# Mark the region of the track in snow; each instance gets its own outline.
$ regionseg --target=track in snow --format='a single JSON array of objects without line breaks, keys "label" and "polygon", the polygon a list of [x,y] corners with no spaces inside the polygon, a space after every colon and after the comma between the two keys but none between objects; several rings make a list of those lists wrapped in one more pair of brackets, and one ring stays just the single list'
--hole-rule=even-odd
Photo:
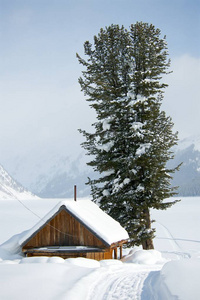
[{"label": "track in snow", "polygon": [[[191,258],[191,255],[188,253],[183,251],[183,250],[180,246],[177,241],[182,239],[177,239],[173,237],[173,236],[169,230],[166,226],[159,222],[157,222],[163,229],[165,233],[166,237],[162,238],[156,237],[159,239],[165,239],[169,240],[171,245],[173,249],[173,251],[162,251],[162,253],[171,253],[176,255],[178,259],[179,258]],[[199,241],[194,241],[197,242]]]},{"label": "track in snow", "polygon": [[143,289],[144,283],[149,274],[153,272],[157,272],[156,267],[149,269],[145,266],[139,266],[135,270],[127,266],[124,268],[120,267],[118,270],[114,269],[110,272],[102,275],[95,283],[92,287],[88,296],[87,300],[135,300],[146,299],[141,297]]},{"label": "track in snow", "polygon": [[[168,296],[156,294],[160,291],[157,287],[159,283],[160,270],[162,266],[156,265],[149,266],[141,265],[135,265],[135,267],[129,266],[126,264],[123,266],[111,266],[100,273],[98,277],[96,277],[94,282],[91,287],[88,295],[87,300],[153,300],[168,299]],[[190,254],[183,251],[177,241],[179,239],[175,239],[167,227],[160,223],[158,223],[162,228],[165,235],[164,239],[168,239],[170,242],[173,251],[162,251],[162,253],[175,254],[179,258],[191,258]],[[170,299],[175,299],[175,298],[170,295]],[[166,295],[168,295],[168,291],[166,290]]]}]

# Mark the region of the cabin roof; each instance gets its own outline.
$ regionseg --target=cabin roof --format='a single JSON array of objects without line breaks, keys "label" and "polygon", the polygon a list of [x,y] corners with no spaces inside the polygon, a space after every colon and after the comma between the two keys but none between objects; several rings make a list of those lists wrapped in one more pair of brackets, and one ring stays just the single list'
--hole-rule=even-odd
[{"label": "cabin roof", "polygon": [[101,239],[109,245],[123,240],[127,240],[129,237],[127,231],[115,220],[107,214],[100,209],[95,203],[90,200],[82,199],[77,201],[69,200],[64,200],[59,203],[47,214],[34,226],[23,235],[20,240],[20,244],[23,245],[37,232],[57,214],[60,210],[65,209],[75,217]]}]

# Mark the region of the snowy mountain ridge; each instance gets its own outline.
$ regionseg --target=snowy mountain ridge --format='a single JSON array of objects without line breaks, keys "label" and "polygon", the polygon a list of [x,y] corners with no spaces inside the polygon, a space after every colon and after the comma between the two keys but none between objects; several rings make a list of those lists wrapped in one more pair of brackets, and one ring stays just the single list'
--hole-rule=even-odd
[{"label": "snowy mountain ridge", "polygon": [[[25,155],[13,158],[3,162],[12,177],[17,179],[24,187],[40,197],[49,198],[64,198],[73,197],[73,186],[77,184],[78,197],[90,196],[90,187],[84,184],[88,181],[88,177],[92,178],[96,175],[91,167],[87,166],[87,162],[92,158],[85,155],[84,151],[80,149],[80,153],[77,157],[63,154],[47,152],[44,156],[44,152],[35,157],[29,153],[25,156]],[[198,136],[189,137],[179,141],[178,145],[174,149],[175,159],[169,162],[169,167],[173,168],[182,162],[182,165],[179,171],[174,173],[172,184],[174,186],[179,186],[178,192],[180,196],[195,196],[200,195],[200,135]]]},{"label": "snowy mountain ridge", "polygon": [[200,135],[194,135],[196,136],[191,136],[183,139],[179,141],[179,142],[176,148],[175,148],[177,153],[177,151],[180,151],[186,149],[192,145],[194,146],[194,150],[199,151],[200,151]]},{"label": "snowy mountain ridge", "polygon": [[28,199],[39,198],[30,192],[23,188],[23,186],[15,181],[6,171],[0,164],[0,200],[15,199],[23,200],[24,199]]},{"label": "snowy mountain ridge", "polygon": [[90,195],[90,190],[88,186],[84,185],[86,184],[88,176],[89,178],[93,172],[91,168],[87,166],[87,162],[88,158],[81,149],[78,156],[74,157],[67,155],[52,154],[51,152],[44,154],[42,153],[34,158],[29,154],[26,156],[20,157],[16,157],[11,161],[10,159],[7,163],[6,166],[10,174],[15,178],[27,189],[41,197],[48,198],[64,198],[73,197],[73,189],[74,185],[77,185],[78,196],[82,197]]},{"label": "snowy mountain ridge", "polygon": [[[73,160],[68,157],[67,158],[61,157],[57,157],[57,163],[52,164],[52,166],[47,173],[43,172],[43,182],[41,177],[32,185],[28,188],[32,191],[42,197],[72,197],[73,189],[73,185],[77,184],[80,197],[90,195],[90,186],[85,185],[88,177],[94,178],[95,174],[91,167],[87,166],[88,157],[82,151],[77,158]],[[182,165],[179,171],[174,174],[172,184],[174,186],[179,186],[178,193],[181,196],[196,196],[200,195],[200,135],[190,137],[180,140],[176,148],[174,149],[175,157],[169,164],[174,167],[182,162]],[[38,190],[39,185],[42,189]]]},{"label": "snowy mountain ridge", "polygon": [[51,160],[47,169],[42,171],[38,177],[36,178],[35,182],[32,182],[29,189],[37,194],[41,197],[47,198],[56,197],[60,198],[73,197],[73,189],[74,185],[77,185],[78,196],[81,197],[88,196],[90,193],[89,187],[84,184],[87,182],[87,177],[91,175],[92,171],[86,164],[86,157],[82,151],[75,160],[67,156],[58,156]]},{"label": "snowy mountain ridge", "polygon": [[174,160],[169,163],[169,167],[174,167],[181,163],[182,163],[179,171],[174,174],[172,184],[174,186],[179,186],[178,192],[180,196],[200,196],[200,136],[193,136],[180,141],[178,145],[175,149],[175,156]]}]

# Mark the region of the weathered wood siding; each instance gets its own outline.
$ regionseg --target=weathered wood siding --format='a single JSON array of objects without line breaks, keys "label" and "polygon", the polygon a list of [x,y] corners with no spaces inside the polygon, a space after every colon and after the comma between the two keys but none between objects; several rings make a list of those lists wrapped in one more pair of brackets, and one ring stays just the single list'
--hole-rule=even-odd
[{"label": "weathered wood siding", "polygon": [[48,223],[41,229],[23,246],[23,250],[31,248],[49,246],[78,246],[76,245],[85,246],[92,246],[102,248],[106,248],[102,241],[97,238],[94,234],[87,229],[77,220],[66,211],[63,209]]},{"label": "weathered wood siding", "polygon": [[101,252],[83,253],[52,253],[48,252],[34,253],[27,253],[26,257],[41,256],[49,256],[47,257],[58,256],[64,258],[62,259],[72,258],[81,257],[98,260],[108,259],[112,259],[112,252],[110,251],[108,252]]}]

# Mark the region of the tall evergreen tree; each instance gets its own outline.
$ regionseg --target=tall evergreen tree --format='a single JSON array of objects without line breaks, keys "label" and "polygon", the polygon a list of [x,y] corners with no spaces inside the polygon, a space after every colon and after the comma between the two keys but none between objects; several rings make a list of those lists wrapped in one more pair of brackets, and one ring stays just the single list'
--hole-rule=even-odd
[{"label": "tall evergreen tree", "polygon": [[99,175],[99,179],[89,179],[93,200],[98,201],[101,207],[126,228],[130,236],[130,245],[138,245],[142,244],[144,249],[153,249],[153,243],[154,231],[151,227],[150,208],[166,209],[177,201],[166,202],[165,199],[175,194],[175,189],[170,187],[171,174],[178,168],[168,170],[165,164],[174,157],[170,149],[177,143],[177,133],[173,133],[173,124],[170,117],[166,116],[165,112],[160,109],[163,97],[163,90],[167,85],[161,82],[162,75],[167,73],[170,63],[168,59],[166,40],[160,38],[160,30],[146,23],[139,22],[131,26],[129,31],[118,25],[113,25],[100,30],[99,34],[94,37],[94,46],[87,41],[84,45],[85,54],[88,59],[83,59],[77,54],[78,60],[87,69],[82,72],[83,76],[79,80],[82,89],[87,97],[91,107],[95,109],[97,114],[97,121],[93,124],[94,132],[90,133],[80,130],[87,140],[82,144],[92,158],[89,163]]}]

